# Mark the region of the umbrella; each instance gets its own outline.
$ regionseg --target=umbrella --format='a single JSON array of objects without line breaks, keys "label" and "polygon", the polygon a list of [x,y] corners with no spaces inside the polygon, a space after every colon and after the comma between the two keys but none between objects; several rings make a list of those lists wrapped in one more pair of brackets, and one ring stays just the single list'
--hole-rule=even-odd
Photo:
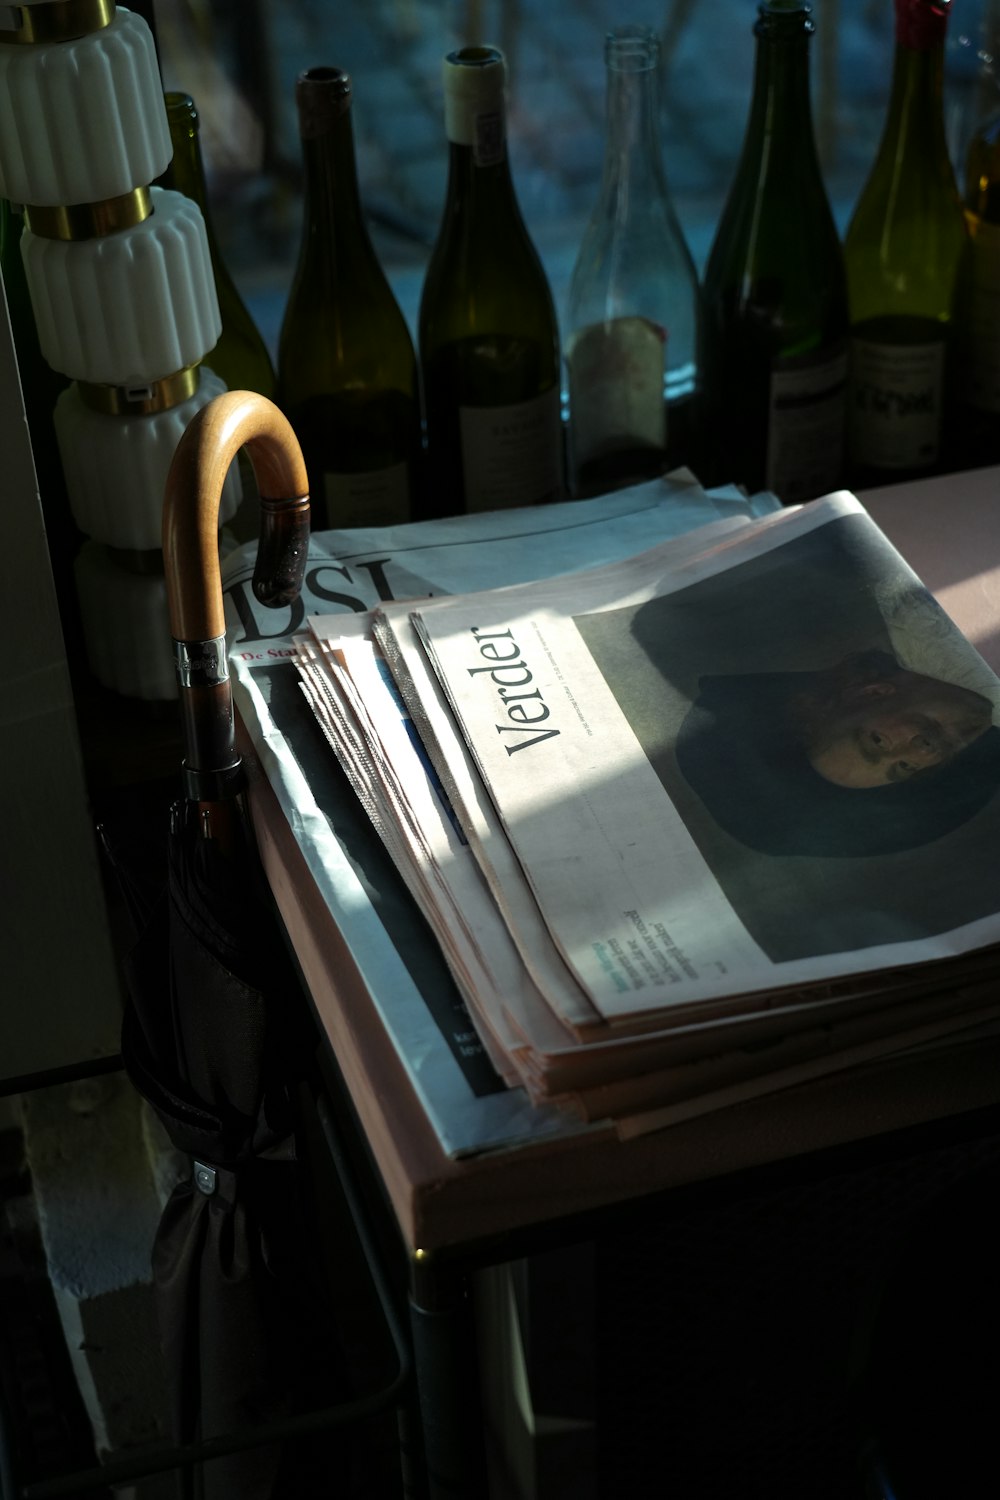
[{"label": "umbrella", "polygon": [[302,455],[287,420],[265,397],[230,391],[201,409],[182,436],[168,477],[164,517],[164,560],[184,738],[183,794],[170,811],[166,889],[126,962],[127,999],[121,1053],[132,1083],[151,1104],[175,1147],[190,1157],[193,1171],[166,1202],[153,1250],[153,1275],[176,1445],[186,1448],[222,1436],[221,1457],[181,1472],[181,1494],[215,1500],[260,1500],[337,1493],[337,1452],[318,1454],[316,1440],[242,1448],[239,1443],[264,1424],[280,1434],[300,1414],[346,1394],[331,1355],[331,1324],[322,1317],[326,1279],[316,1261],[309,1202],[296,1150],[296,1090],[310,1045],[310,1025],[299,985],[274,919],[243,799],[243,770],[236,749],[217,543],[219,495],[231,461],[246,444],[261,495],[261,534],[253,589],[264,604],[288,604],[298,593],[307,553],[309,504]]}]

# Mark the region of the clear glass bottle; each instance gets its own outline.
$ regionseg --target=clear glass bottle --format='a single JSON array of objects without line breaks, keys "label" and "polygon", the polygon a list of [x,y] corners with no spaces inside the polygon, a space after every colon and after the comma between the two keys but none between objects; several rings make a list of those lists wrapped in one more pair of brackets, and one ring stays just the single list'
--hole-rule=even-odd
[{"label": "clear glass bottle", "polygon": [[552,501],[563,494],[558,325],[549,283],[518,206],[507,151],[505,113],[506,64],[499,49],[478,45],[447,54],[443,64],[446,130],[449,142],[449,177],[442,221],[428,267],[421,297],[419,332],[433,505],[437,514],[487,510]]},{"label": "clear glass bottle", "polygon": [[408,326],[369,237],[358,185],[351,113],[352,87],[350,76],[338,67],[315,67],[300,74],[295,91],[305,175],[304,221],[299,256],[280,332],[278,355],[278,400],[298,436],[308,470],[315,529],[392,524],[412,519],[420,481],[422,438],[417,360]]},{"label": "clear glass bottle", "polygon": [[622,26],[606,35],[607,131],[600,193],[577,254],[568,290],[563,327],[569,419],[568,446],[569,487],[575,495],[587,495],[651,477],[681,462],[698,469],[699,405],[702,381],[702,311],[697,272],[672,204],[664,171],[659,129],[660,45],[656,33],[646,26]]},{"label": "clear glass bottle", "polygon": [[895,0],[895,49],[891,93],[885,127],[876,158],[844,238],[851,322],[851,367],[848,424],[849,478],[855,487],[892,483],[934,472],[942,465],[946,379],[956,289],[968,243],[968,232],[948,150],[943,117],[944,51],[950,0]]},{"label": "clear glass bottle", "polygon": [[798,503],[840,487],[844,479],[846,401],[849,333],[847,289],[840,237],[829,205],[814,141],[809,88],[809,43],[814,30],[810,6],[801,0],[769,0],[758,7],[754,88],[743,149],[707,262],[704,284],[710,348],[710,395],[714,431],[725,434],[725,467],[715,478],[773,492],[786,503]]}]

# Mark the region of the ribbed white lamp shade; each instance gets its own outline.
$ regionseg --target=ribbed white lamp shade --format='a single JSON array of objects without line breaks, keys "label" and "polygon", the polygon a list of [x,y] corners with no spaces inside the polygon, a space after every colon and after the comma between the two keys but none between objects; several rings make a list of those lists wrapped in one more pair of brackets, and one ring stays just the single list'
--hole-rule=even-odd
[{"label": "ribbed white lamp shade", "polygon": [[141,575],[127,571],[113,560],[102,546],[90,540],[83,545],[75,560],[74,571],[86,652],[91,671],[104,687],[128,697],[150,701],[165,701],[176,698],[177,692],[166,597],[166,583],[162,575]]},{"label": "ribbed white lamp shade", "polygon": [[[184,430],[197,411],[227,388],[213,371],[202,368],[197,392],[166,411],[145,415],[109,415],[94,410],[84,402],[75,383],[62,393],[54,410],[54,422],[72,514],[81,531],[98,542],[117,549],[143,551],[161,548],[163,501],[168,470]],[[225,481],[220,506],[220,525],[233,517],[243,496],[238,464],[233,464]]]},{"label": "ribbed white lamp shade", "polygon": [[151,188],[153,214],[138,224],[107,236],[72,242],[45,238],[25,229],[20,244],[43,357],[53,368],[78,381],[125,386],[142,385],[195,363],[214,347],[221,331],[220,313],[203,218],[196,203],[176,191]]},{"label": "ribbed white lamp shade", "polygon": [[160,76],[151,31],[142,17],[119,7],[109,26],[71,41],[37,45],[0,45],[0,195],[14,202],[46,206],[92,203],[124,195],[155,180],[167,168],[172,152]]}]

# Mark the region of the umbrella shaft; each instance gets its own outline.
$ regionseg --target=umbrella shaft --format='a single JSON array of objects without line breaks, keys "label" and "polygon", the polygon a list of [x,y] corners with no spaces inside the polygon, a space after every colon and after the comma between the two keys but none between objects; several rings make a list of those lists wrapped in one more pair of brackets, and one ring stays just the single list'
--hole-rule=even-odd
[{"label": "umbrella shaft", "polygon": [[[235,747],[234,714],[229,684],[228,680],[217,683],[193,683],[180,689],[180,698],[184,743],[186,748],[185,765],[188,770],[200,774],[227,773],[240,762]],[[207,788],[203,795],[213,795]]]}]

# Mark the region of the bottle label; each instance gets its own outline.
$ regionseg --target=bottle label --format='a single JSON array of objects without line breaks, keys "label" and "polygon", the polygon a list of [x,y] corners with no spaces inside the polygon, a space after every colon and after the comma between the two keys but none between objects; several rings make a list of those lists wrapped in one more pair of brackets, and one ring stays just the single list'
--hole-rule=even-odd
[{"label": "bottle label", "polygon": [[1000,411],[1000,225],[989,224],[968,215],[972,232],[970,290],[966,314],[963,367],[964,396],[968,404],[977,408],[996,412]]},{"label": "bottle label", "polygon": [[612,453],[630,449],[665,449],[667,413],[664,385],[666,331],[642,317],[622,317],[585,327],[568,341],[567,360],[573,463],[575,467]]},{"label": "bottle label", "polygon": [[326,525],[333,530],[360,526],[379,526],[408,522],[411,518],[410,490],[408,464],[401,462],[385,469],[347,474],[325,473],[323,477],[326,508]]},{"label": "bottle label", "polygon": [[822,359],[776,367],[771,374],[765,485],[789,505],[832,491],[842,483],[845,438],[848,356],[846,347]]},{"label": "bottle label", "polygon": [[505,120],[501,111],[475,115],[474,123],[473,158],[477,166],[491,166],[503,161],[505,154]]},{"label": "bottle label", "polygon": [[474,163],[478,166],[491,166],[503,161],[506,153],[506,120],[502,102],[498,100],[498,107],[485,108],[477,100],[466,97],[446,95],[446,133],[448,140],[456,144],[472,147]]},{"label": "bottle label", "polygon": [[944,356],[944,341],[892,345],[854,337],[851,347],[852,372],[849,411],[849,443],[853,461],[859,465],[890,469],[921,468],[937,460],[940,439]]},{"label": "bottle label", "polygon": [[561,438],[559,392],[556,386],[550,391],[530,401],[499,407],[459,407],[459,415],[463,481],[468,512],[528,505],[554,499],[561,486],[560,442]]}]

